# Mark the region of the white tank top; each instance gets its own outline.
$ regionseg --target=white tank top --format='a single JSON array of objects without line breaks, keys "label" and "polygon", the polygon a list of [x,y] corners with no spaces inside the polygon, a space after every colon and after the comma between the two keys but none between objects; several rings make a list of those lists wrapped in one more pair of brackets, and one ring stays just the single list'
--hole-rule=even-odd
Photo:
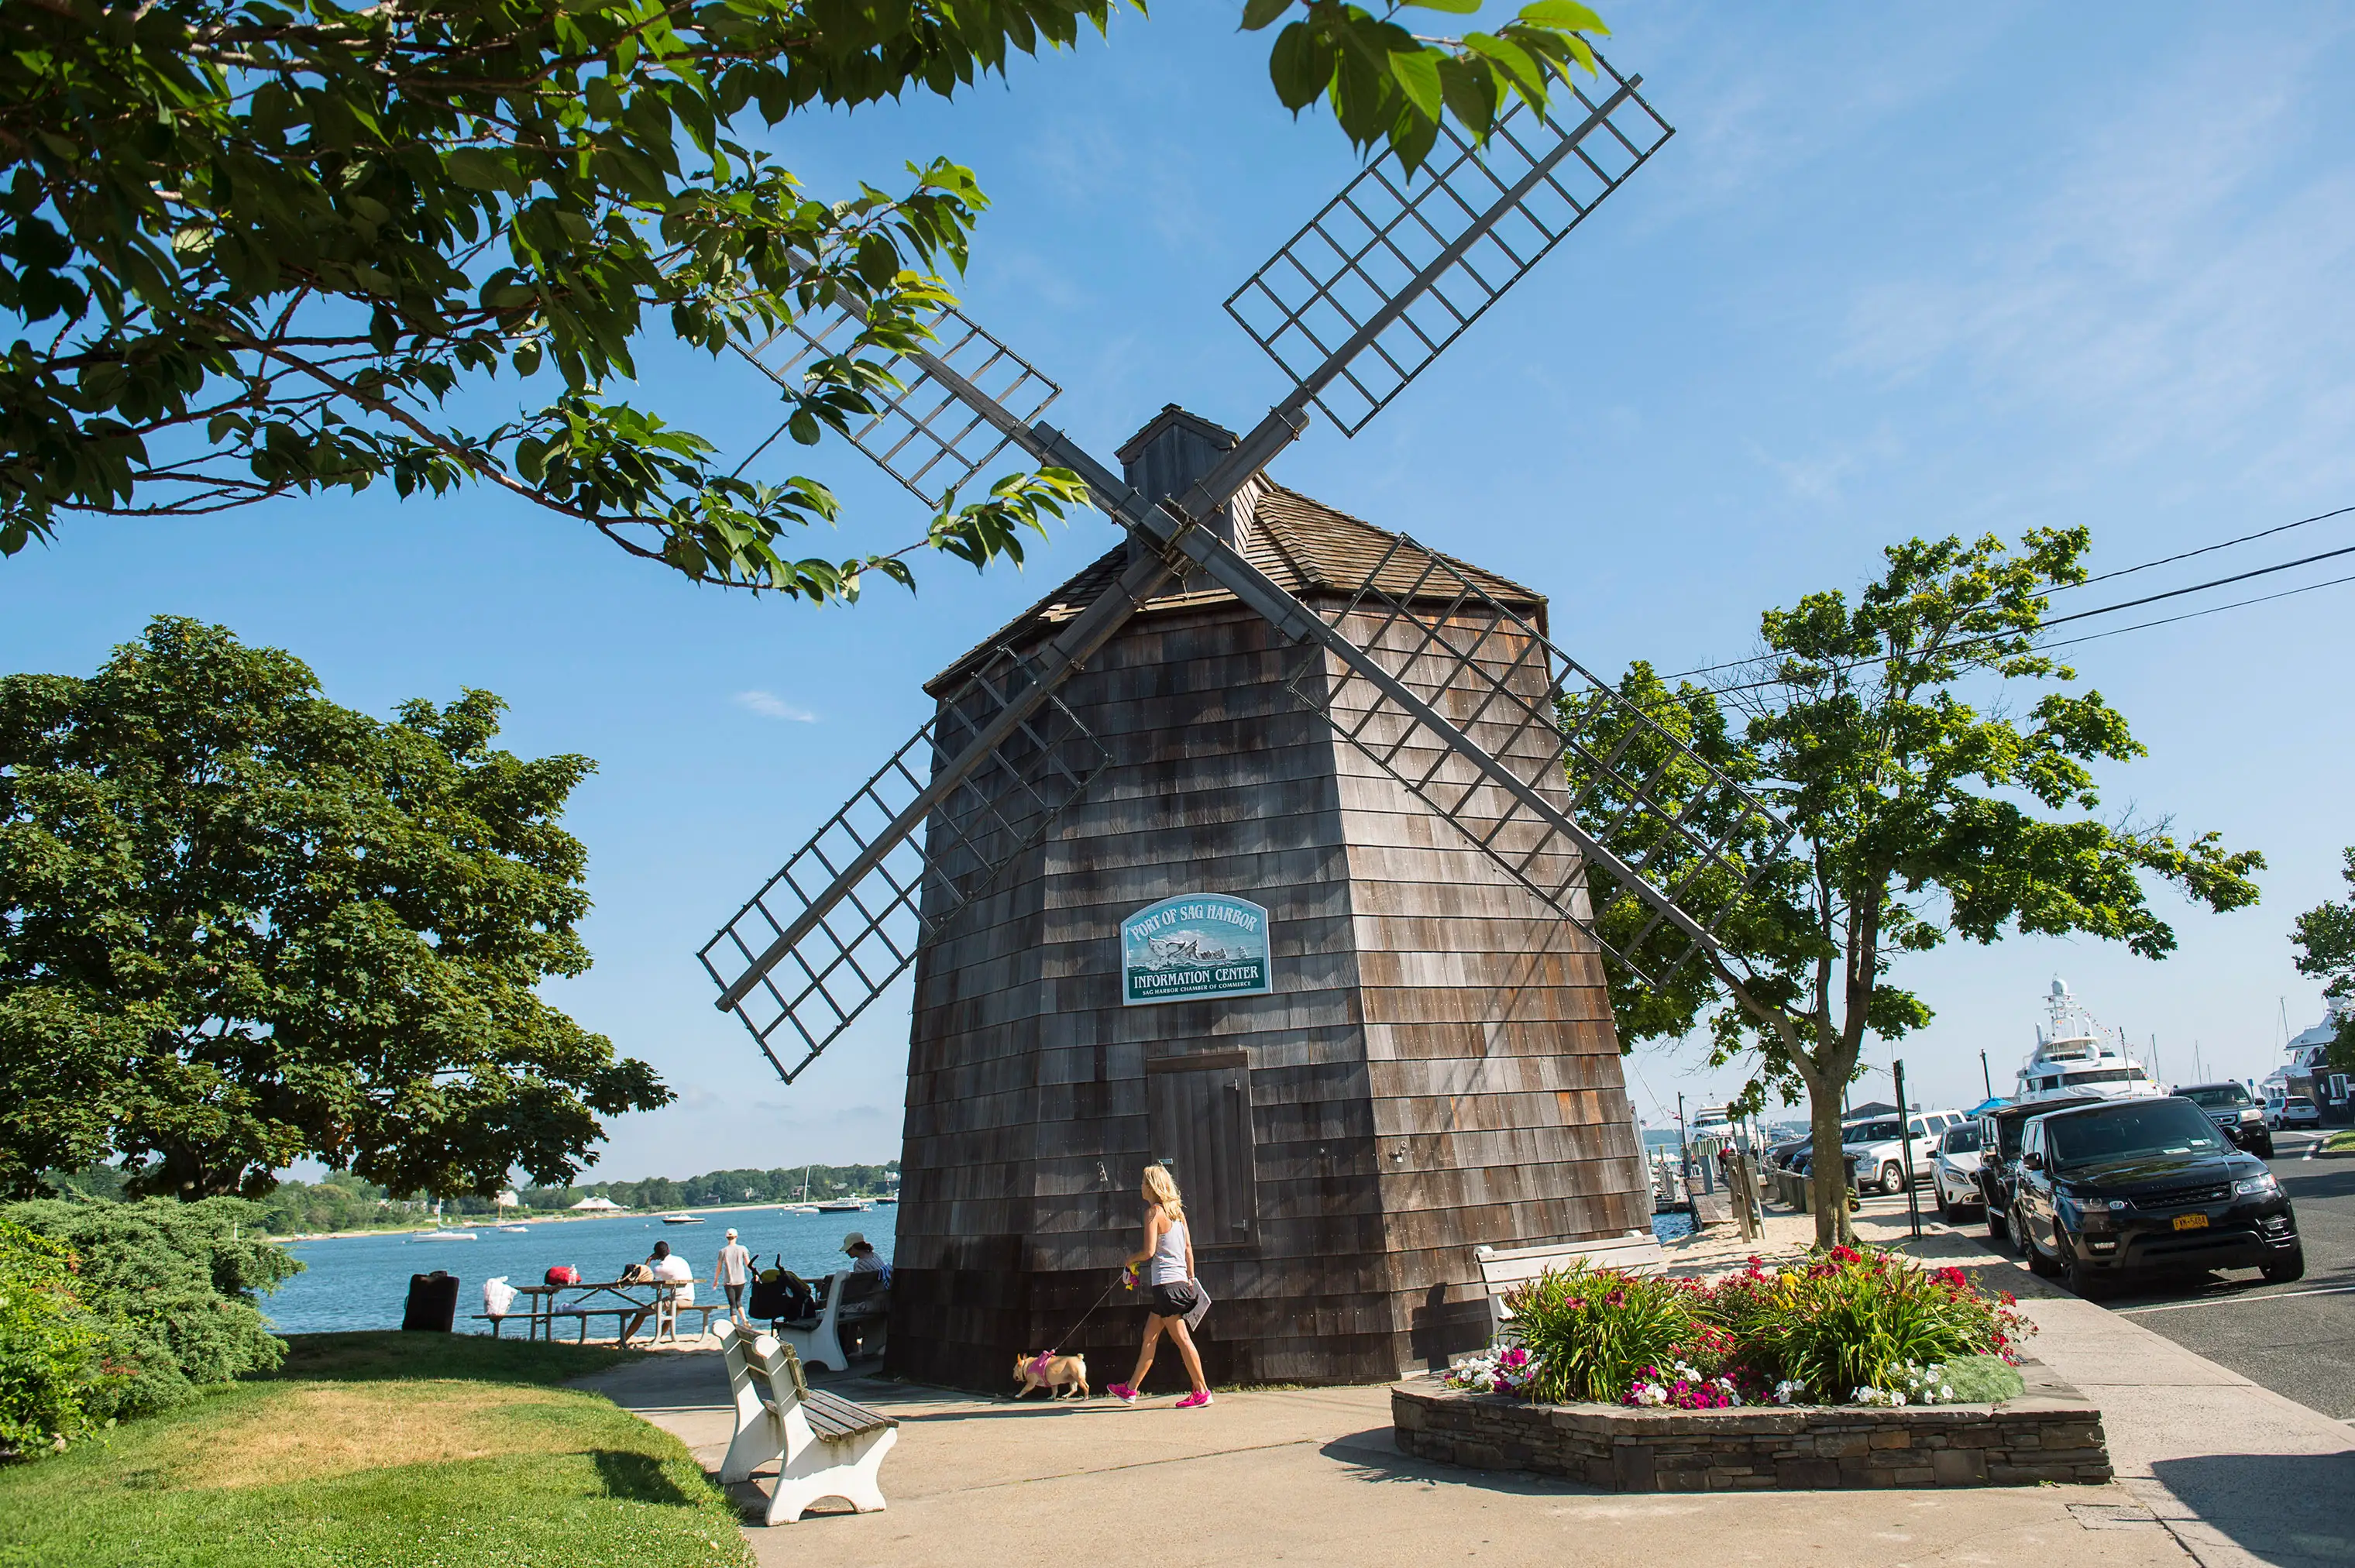
[{"label": "white tank top", "polygon": [[1187,1226],[1181,1219],[1171,1222],[1157,1243],[1151,1259],[1148,1284],[1156,1285],[1186,1282],[1189,1278],[1186,1264],[1187,1243]]}]

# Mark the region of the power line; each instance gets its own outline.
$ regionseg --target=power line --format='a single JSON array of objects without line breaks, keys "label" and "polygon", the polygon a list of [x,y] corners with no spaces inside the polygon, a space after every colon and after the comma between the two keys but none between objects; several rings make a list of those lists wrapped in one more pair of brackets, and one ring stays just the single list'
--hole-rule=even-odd
[{"label": "power line", "polygon": [[2202,555],[2355,512],[2355,507],[2348,507],[2281,525],[2241,537],[2091,577],[2082,583],[2064,585],[2054,592],[2084,586]]},{"label": "power line", "polygon": [[2041,645],[2046,647],[2067,646],[2143,629],[2173,624],[2222,612],[2296,595],[2324,588],[2355,581],[2355,574],[2292,589],[2126,626],[2110,629]]},{"label": "power line", "polygon": [[[2355,581],[2355,574],[2223,604],[2211,606],[2180,614],[2090,634],[2077,637],[2037,645],[2039,650],[2073,645],[2129,632],[2186,621],[2225,611],[2293,596],[2324,588]],[[1785,684],[1776,678],[1713,688],[1719,695],[1762,688]],[[2164,594],[2060,619],[2071,620],[2105,613],[2175,594]],[[1839,667],[1842,671],[1885,664],[1897,656],[1886,656]],[[1979,642],[1991,641],[2016,634],[2005,633],[1974,640]],[[2355,546],[2347,550],[2328,552],[2330,556],[2355,552]],[[2220,579],[2219,583],[2243,580],[2242,578]],[[1973,645],[1967,641],[1949,652]],[[2303,560],[2284,565],[2307,564]],[[2242,577],[2259,575],[2263,573],[2247,573]],[[2197,590],[2186,589],[2178,592],[2190,592]],[[2328,556],[2318,556],[2308,560],[2324,559]],[[2267,568],[2268,571],[2283,568]]]},{"label": "power line", "polygon": [[[2059,585],[2049,592],[2057,592],[2124,576],[2249,542],[2318,522],[2355,513],[2354,505],[2270,528],[2260,531],[2088,578],[2082,583]],[[2046,621],[2045,625],[2111,613],[2164,598],[2189,593],[2301,565],[2336,555],[2355,552],[2355,546],[2347,550],[2326,552],[2294,561],[2115,605]],[[1666,682],[1758,663],[1755,656],[1700,667],[1661,677]],[[1739,687],[1723,689],[1746,689]]]},{"label": "power line", "polygon": [[2208,581],[2092,610],[2041,621],[2041,627],[2048,627],[2196,592],[2313,563],[2320,560],[2355,553],[2354,545]]}]

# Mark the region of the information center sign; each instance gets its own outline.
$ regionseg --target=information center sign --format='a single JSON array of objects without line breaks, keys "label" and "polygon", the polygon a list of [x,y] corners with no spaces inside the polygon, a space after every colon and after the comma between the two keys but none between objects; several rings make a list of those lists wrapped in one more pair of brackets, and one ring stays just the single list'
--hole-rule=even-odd
[{"label": "information center sign", "polygon": [[1138,910],[1121,923],[1124,1005],[1139,1005],[1209,997],[1269,994],[1272,989],[1267,911],[1253,902],[1217,894],[1188,894],[1163,901]]}]

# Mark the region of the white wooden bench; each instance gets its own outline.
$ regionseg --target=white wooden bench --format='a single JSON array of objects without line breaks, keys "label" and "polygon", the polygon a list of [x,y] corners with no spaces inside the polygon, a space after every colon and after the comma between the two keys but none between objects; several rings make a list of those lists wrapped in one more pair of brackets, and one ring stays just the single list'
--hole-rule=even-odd
[{"label": "white wooden bench", "polygon": [[1491,1312],[1492,1337],[1504,1335],[1511,1317],[1504,1298],[1513,1290],[1550,1270],[1565,1271],[1582,1260],[1591,1267],[1616,1269],[1634,1275],[1662,1273],[1667,1258],[1656,1237],[1649,1232],[1630,1231],[1621,1237],[1508,1249],[1481,1245],[1474,1250]]},{"label": "white wooden bench", "polygon": [[759,1468],[775,1461],[779,1469],[765,1518],[769,1525],[795,1522],[815,1502],[837,1497],[859,1512],[879,1511],[888,1506],[879,1489],[879,1465],[897,1440],[896,1419],[807,1385],[801,1361],[791,1349],[762,1334],[749,1340],[730,1322],[719,1328],[735,1407],[737,1430],[721,1465],[722,1482],[748,1481]]},{"label": "white wooden bench", "polygon": [[[880,1276],[845,1270],[830,1275],[823,1283],[821,1298],[814,1317],[779,1320],[773,1325],[776,1339],[794,1350],[805,1365],[833,1371],[847,1371],[848,1358],[842,1345],[841,1328],[848,1323],[878,1329],[870,1339],[862,1337],[862,1350],[872,1355],[881,1348],[884,1316],[887,1310]],[[862,1294],[853,1282],[868,1282]]]}]

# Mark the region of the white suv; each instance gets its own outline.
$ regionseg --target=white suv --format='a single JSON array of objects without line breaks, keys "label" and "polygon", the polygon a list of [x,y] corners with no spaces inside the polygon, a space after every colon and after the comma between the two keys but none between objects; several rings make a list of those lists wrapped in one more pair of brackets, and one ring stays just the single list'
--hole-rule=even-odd
[{"label": "white suv", "polygon": [[1911,1136],[1912,1181],[1920,1182],[1931,1179],[1944,1131],[1966,1119],[1960,1111],[1913,1112],[1902,1123],[1897,1116],[1878,1117],[1844,1127],[1843,1152],[1855,1159],[1859,1189],[1897,1194],[1905,1189],[1904,1138]]}]

